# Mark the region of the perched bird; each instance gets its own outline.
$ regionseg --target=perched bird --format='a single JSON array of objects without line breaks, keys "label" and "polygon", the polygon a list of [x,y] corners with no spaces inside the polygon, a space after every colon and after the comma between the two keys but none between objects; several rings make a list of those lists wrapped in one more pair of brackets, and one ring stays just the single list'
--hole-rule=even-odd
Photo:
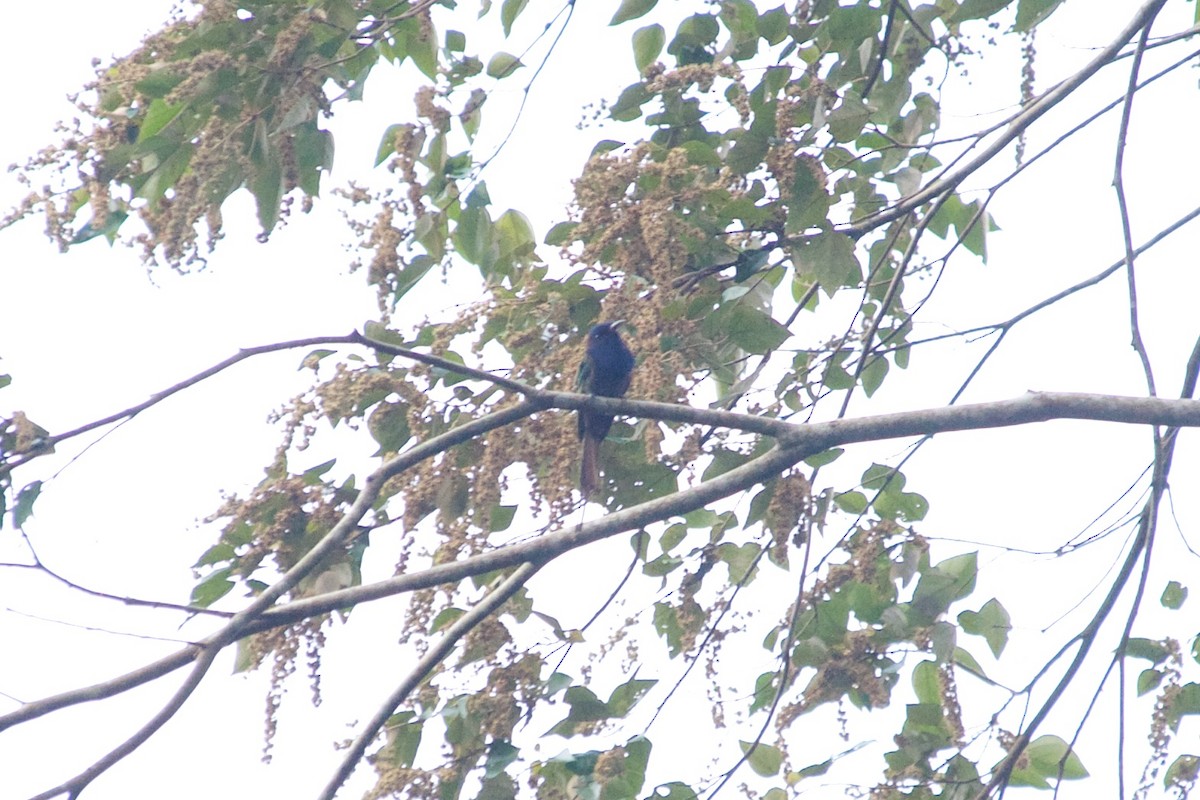
[{"label": "perched bird", "polygon": [[[622,397],[629,387],[635,358],[617,331],[624,321],[619,320],[609,323],[601,323],[594,326],[588,334],[585,357],[579,368],[577,380],[577,391],[608,397]],[[589,498],[599,487],[598,455],[601,443],[605,438],[613,422],[613,417],[602,412],[584,409],[579,412],[578,434],[582,442],[580,485],[583,495]]]}]

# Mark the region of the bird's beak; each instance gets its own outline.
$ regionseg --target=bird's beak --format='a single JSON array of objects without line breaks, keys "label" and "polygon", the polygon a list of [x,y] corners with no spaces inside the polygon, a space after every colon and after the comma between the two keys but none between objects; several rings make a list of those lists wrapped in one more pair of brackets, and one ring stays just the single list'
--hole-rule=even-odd
[{"label": "bird's beak", "polygon": [[615,331],[617,330],[627,322],[621,318],[620,320],[616,320],[609,323],[610,328]]}]

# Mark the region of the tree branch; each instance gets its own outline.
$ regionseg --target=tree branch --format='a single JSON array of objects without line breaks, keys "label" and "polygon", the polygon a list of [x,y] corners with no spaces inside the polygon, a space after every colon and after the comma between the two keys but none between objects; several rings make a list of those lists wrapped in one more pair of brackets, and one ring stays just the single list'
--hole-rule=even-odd
[{"label": "tree branch", "polygon": [[502,584],[489,594],[476,606],[456,620],[437,644],[430,648],[381,705],[349,747],[338,769],[320,794],[317,800],[331,800],[349,777],[366,752],[367,748],[397,709],[428,675],[450,652],[460,639],[498,609],[522,587],[541,567],[541,563],[525,562],[506,578]]},{"label": "tree branch", "polygon": [[[507,546],[463,560],[437,565],[420,572],[291,602],[269,611],[266,607],[296,583],[351,531],[370,507],[383,482],[406,467],[448,445],[433,440],[395,458],[368,477],[358,498],[325,538],[273,586],[197,647],[187,647],[150,665],[110,681],[30,703],[0,718],[0,730],[67,706],[115,695],[216,651],[247,635],[361,603],[419,589],[457,582],[465,578],[530,562],[545,563],[570,550],[674,516],[682,515],[755,486],[811,455],[840,445],[956,431],[997,428],[1058,419],[1075,419],[1200,428],[1200,401],[1060,393],[1030,394],[1016,399],[801,425],[778,423],[786,428],[777,445],[760,457],[694,487],[571,528]],[[652,418],[685,419],[693,412],[723,416],[729,414],[665,404],[544,392],[540,402],[526,402],[457,428],[439,438],[467,438],[521,418],[560,399],[576,408],[593,402],[605,410],[622,411],[636,410]]]},{"label": "tree branch", "polygon": [[360,335],[356,332],[346,336],[334,336],[312,337],[242,349],[236,354],[196,374],[189,378],[155,394],[143,402],[60,434],[49,436],[35,449],[21,454],[11,462],[0,464],[0,477],[46,453],[56,444],[113,423],[132,418],[177,393],[201,382],[249,358],[266,353],[325,344],[358,343]]},{"label": "tree branch", "polygon": [[889,208],[863,218],[839,230],[857,238],[868,231],[899,218],[934,199],[940,194],[951,191],[967,177],[975,172],[1004,149],[1035,121],[1065,98],[1100,69],[1113,60],[1124,46],[1157,14],[1166,0],[1148,0],[1112,42],[1101,50],[1092,60],[1074,75],[1055,86],[1014,117],[1002,134],[972,159]]}]

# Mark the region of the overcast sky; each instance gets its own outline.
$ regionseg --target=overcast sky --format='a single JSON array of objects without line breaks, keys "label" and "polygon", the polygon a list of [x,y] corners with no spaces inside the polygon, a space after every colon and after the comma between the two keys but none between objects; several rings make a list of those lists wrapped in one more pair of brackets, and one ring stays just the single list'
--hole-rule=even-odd
[{"label": "overcast sky", "polygon": [[[334,209],[325,206],[257,245],[252,203],[238,195],[227,210],[228,235],[205,273],[181,277],[160,270],[148,275],[133,251],[94,241],[62,256],[42,237],[37,219],[0,233],[0,372],[12,373],[15,383],[0,393],[0,414],[19,408],[48,430],[59,431],[124,408],[248,346],[296,337],[347,332],[378,313],[362,274],[348,275],[347,240]],[[213,538],[198,522],[218,505],[220,495],[256,484],[279,437],[266,415],[307,386],[309,374],[296,371],[302,352],[256,359],[147,412],[71,461],[96,436],[17,474],[17,481],[50,478],[28,530],[46,563],[79,583],[115,594],[183,601],[192,582],[189,566]],[[196,697],[157,737],[87,790],[89,800],[160,795],[189,800],[224,791],[236,796],[310,796],[339,758],[329,741],[352,736],[379,692],[356,698],[348,685],[391,687],[404,664],[394,652],[373,657],[370,620],[391,631],[397,604],[382,603],[355,615],[361,631],[327,654],[327,690],[338,699],[313,712],[299,680],[284,707],[274,766],[260,765],[264,677],[229,676],[232,654],[225,654]],[[931,537],[1051,550],[1083,528],[1136,479],[1148,456],[1148,431],[1109,425],[1066,423],[940,438],[906,470],[910,487],[931,499],[933,511],[920,530]],[[999,197],[992,210],[1000,225],[986,268],[966,257],[953,262],[917,333],[927,335],[1002,319],[1121,258],[1120,231],[1111,182],[1117,116],[1111,115]],[[200,635],[169,616],[139,612],[70,592],[39,575],[0,572],[0,709],[110,677],[174,649],[146,636]],[[50,141],[52,122],[72,113],[63,98],[91,77],[90,60],[126,53],[163,18],[171,3],[144,0],[122,6],[67,0],[52,5],[14,4],[0,33],[0,73],[21,78],[6,82],[6,134],[0,138],[0,163],[18,162]],[[495,203],[528,211],[539,236],[565,215],[570,183],[596,134],[574,131],[584,105],[634,80],[626,28],[610,34],[581,4],[559,57],[588,53],[613,68],[588,76],[547,69],[512,144],[486,175]],[[969,391],[967,400],[1003,399],[1034,389],[1144,394],[1137,359],[1130,348],[1124,284],[1114,280],[1022,325]],[[133,731],[174,687],[174,679],[99,705],[62,711],[0,736],[0,799],[26,796],[72,775]],[[1179,108],[1195,108],[1196,71],[1184,70],[1138,98],[1127,166],[1136,243],[1197,204],[1197,153]],[[1125,540],[1114,536],[1075,561],[1076,584],[1056,592],[1003,593],[1018,580],[1036,588],[1061,581],[1060,561],[1021,558],[984,546],[979,601],[1000,594],[1015,618],[1014,640],[1036,652],[1056,648],[1072,627],[1044,628],[1069,611],[1083,590],[1102,581]],[[1196,332],[1197,233],[1187,229],[1141,261],[1142,325],[1164,395],[1174,395]],[[407,88],[381,72],[362,102],[333,122],[338,142],[337,173],[325,188],[369,171],[380,133],[407,112]],[[1038,88],[1074,70],[1127,19],[1137,4],[1128,1],[1104,18],[1077,0],[1039,33]],[[897,372],[864,413],[944,405],[987,342],[914,353],[911,377]],[[975,129],[983,116],[1011,109],[1019,77],[1015,52],[971,61],[972,83],[952,76],[944,100],[946,130]],[[1111,68],[1031,135],[1029,152],[1124,88],[1127,66]],[[1183,435],[1173,478],[1175,515],[1196,545],[1195,436]],[[1196,575],[1196,561],[1167,557],[1149,585],[1153,603],[1166,579]],[[1186,28],[1194,6],[1172,1],[1155,32]],[[523,84],[517,83],[486,107],[501,120]],[[897,443],[859,453],[856,465],[902,453]],[[0,559],[18,559],[23,552],[7,529],[0,539]],[[532,37],[547,3],[531,3],[524,37]],[[1166,524],[1163,545],[1168,553],[1185,553],[1174,527]],[[8,174],[0,185],[5,208],[21,194]],[[934,357],[943,361],[937,370],[916,368]],[[379,553],[381,571],[393,553]],[[362,769],[354,786],[369,785]]]}]

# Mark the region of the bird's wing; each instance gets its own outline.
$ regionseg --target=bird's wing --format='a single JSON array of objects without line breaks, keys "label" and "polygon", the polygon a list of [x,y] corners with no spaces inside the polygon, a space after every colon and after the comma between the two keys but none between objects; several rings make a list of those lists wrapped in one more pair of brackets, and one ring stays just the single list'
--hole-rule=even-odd
[{"label": "bird's wing", "polygon": [[583,393],[588,393],[591,391],[592,379],[592,366],[590,358],[586,357],[581,361],[576,378],[576,391]]}]

